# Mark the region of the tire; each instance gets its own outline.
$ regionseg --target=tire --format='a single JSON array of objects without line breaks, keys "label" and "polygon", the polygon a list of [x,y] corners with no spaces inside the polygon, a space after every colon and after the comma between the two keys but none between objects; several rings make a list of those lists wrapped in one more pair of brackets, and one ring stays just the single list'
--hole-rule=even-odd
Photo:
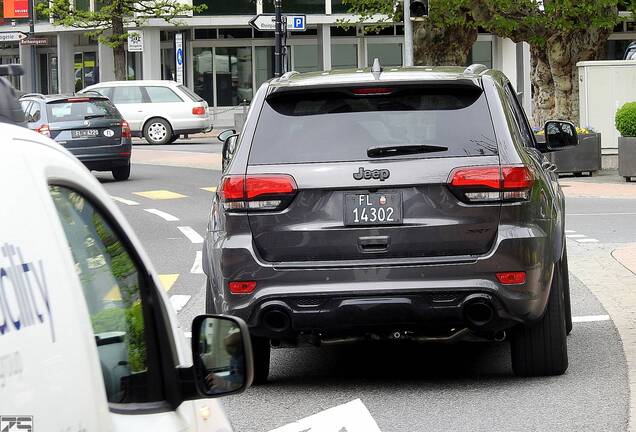
[{"label": "tire", "polygon": [[569,335],[573,329],[572,316],[571,305],[570,288],[569,273],[567,252],[567,248],[565,248],[561,262],[561,271],[564,302],[566,334]]},{"label": "tire", "polygon": [[[527,377],[561,375],[567,370],[568,362],[564,300],[561,283],[562,278],[559,273],[553,277],[548,301],[544,315],[539,321],[530,325],[519,325],[512,331],[511,346],[511,357],[513,370],[516,375]],[[561,265],[557,264],[557,271],[562,272]]]},{"label": "tire", "polygon": [[144,138],[151,144],[156,145],[160,145],[167,144],[172,137],[172,129],[169,123],[165,119],[159,118],[153,118],[148,120],[144,126],[143,131]]},{"label": "tire", "polygon": [[168,142],[170,144],[172,144],[177,141],[180,137],[180,135],[172,135]]},{"label": "tire", "polygon": [[270,340],[266,338],[252,336],[251,341],[252,345],[254,368],[254,375],[253,384],[257,385],[266,383],[269,375],[271,347]]},{"label": "tire", "polygon": [[130,177],[131,167],[130,162],[128,165],[120,167],[113,168],[111,172],[115,180],[119,181],[123,181],[128,179]]},{"label": "tire", "polygon": [[206,299],[205,306],[206,314],[216,314],[217,310],[214,302],[214,298],[211,285],[209,278],[208,276],[206,279]]}]

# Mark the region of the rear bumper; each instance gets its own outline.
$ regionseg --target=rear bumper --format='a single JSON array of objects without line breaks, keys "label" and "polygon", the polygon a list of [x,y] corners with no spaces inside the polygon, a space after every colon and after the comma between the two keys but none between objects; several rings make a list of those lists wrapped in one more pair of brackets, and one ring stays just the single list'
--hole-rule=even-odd
[{"label": "rear bumper", "polygon": [[201,117],[194,117],[174,120],[171,125],[175,134],[191,134],[203,132],[208,130],[212,128],[212,121],[209,116]]},{"label": "rear bumper", "polygon": [[[204,268],[212,283],[218,312],[239,316],[245,320],[254,334],[276,338],[283,338],[309,332],[329,332],[337,335],[356,333],[367,330],[428,329],[442,325],[455,326],[464,323],[462,307],[468,296],[478,294],[490,296],[497,319],[497,326],[504,328],[519,322],[531,322],[541,317],[546,305],[555,259],[548,235],[537,226],[527,227],[503,226],[491,253],[485,256],[456,261],[405,262],[391,265],[370,263],[365,266],[310,268],[288,268],[260,261],[251,247],[251,236],[234,236],[230,238],[216,238],[208,232],[204,249]],[[265,313],[273,308],[285,311],[290,321],[288,328],[277,332],[265,325],[263,319]],[[257,280],[257,289],[251,295],[232,295],[226,288],[230,280]],[[527,281],[521,285],[500,285],[495,274],[502,271],[526,271]]]},{"label": "rear bumper", "polygon": [[83,148],[69,149],[69,151],[81,161],[89,170],[100,171],[109,171],[115,168],[125,166],[130,164],[132,146],[129,141],[119,146],[111,146],[87,148]]}]

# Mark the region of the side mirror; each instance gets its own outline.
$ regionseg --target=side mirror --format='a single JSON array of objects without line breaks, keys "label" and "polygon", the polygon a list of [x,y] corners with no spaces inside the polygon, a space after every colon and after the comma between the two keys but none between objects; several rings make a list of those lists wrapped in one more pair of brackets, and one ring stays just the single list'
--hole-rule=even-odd
[{"label": "side mirror", "polygon": [[547,151],[555,151],[576,146],[578,143],[578,137],[576,128],[572,123],[563,121],[547,121],[544,127],[545,137],[545,146]]},{"label": "side mirror", "polygon": [[231,159],[231,157],[235,149],[236,141],[239,135],[235,134],[227,137],[224,142],[222,148],[222,171],[225,171]]},{"label": "side mirror", "polygon": [[217,137],[219,141],[224,142],[228,139],[227,138],[231,136],[236,134],[236,131],[232,129],[228,129],[221,132]]},{"label": "side mirror", "polygon": [[247,326],[242,319],[230,316],[208,315],[202,315],[195,318],[192,325],[192,352],[194,377],[199,395],[203,397],[217,397],[242,392],[251,385],[253,378],[253,364],[251,343]]}]

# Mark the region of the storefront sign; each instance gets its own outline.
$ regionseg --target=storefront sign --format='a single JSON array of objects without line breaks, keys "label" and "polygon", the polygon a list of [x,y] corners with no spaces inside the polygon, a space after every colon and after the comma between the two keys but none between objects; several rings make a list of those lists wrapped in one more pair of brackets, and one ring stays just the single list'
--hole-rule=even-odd
[{"label": "storefront sign", "polygon": [[3,17],[6,19],[24,18],[28,18],[28,0],[4,0],[3,10],[4,14]]},{"label": "storefront sign", "polygon": [[176,69],[175,78],[176,82],[183,85],[185,81],[184,76],[184,52],[183,33],[175,33],[175,59]]},{"label": "storefront sign", "polygon": [[30,37],[20,40],[20,44],[22,45],[43,46],[48,46],[49,42],[48,38],[43,37],[41,38]]},{"label": "storefront sign", "polygon": [[26,34],[18,31],[14,31],[16,32],[0,32],[0,42],[16,42],[24,39],[28,36]]},{"label": "storefront sign", "polygon": [[133,31],[128,31],[128,52],[143,52],[143,31]]}]

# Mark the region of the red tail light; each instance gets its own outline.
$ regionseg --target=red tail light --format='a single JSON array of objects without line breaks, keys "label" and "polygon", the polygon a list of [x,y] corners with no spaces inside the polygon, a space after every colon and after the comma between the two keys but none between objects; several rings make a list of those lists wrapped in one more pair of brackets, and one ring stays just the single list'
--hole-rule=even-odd
[{"label": "red tail light", "polygon": [[393,92],[393,88],[381,87],[367,87],[365,88],[357,88],[352,90],[352,93],[356,95],[387,95]]},{"label": "red tail light", "polygon": [[131,130],[128,123],[126,121],[122,121],[121,124],[121,137],[124,138],[131,138],[132,136]]},{"label": "red tail light", "polygon": [[257,284],[256,281],[231,281],[228,285],[229,289],[232,294],[251,294],[255,289]]},{"label": "red tail light", "polygon": [[458,197],[464,201],[473,203],[482,202],[517,201],[527,200],[534,181],[532,173],[527,166],[479,166],[475,167],[464,167],[455,169],[451,174],[449,184]]},{"label": "red tail light", "polygon": [[526,280],[526,272],[501,272],[496,274],[497,280],[504,285],[517,285],[524,284]]},{"label": "red tail light", "polygon": [[248,209],[253,210],[279,210],[287,206],[291,201],[296,193],[297,187],[296,183],[292,176],[283,174],[262,174],[264,175],[228,176],[223,178],[219,192],[225,208],[229,210],[239,211]]},{"label": "red tail light", "polygon": [[51,137],[50,129],[48,124],[43,124],[35,129],[35,131],[39,133],[48,137]]},{"label": "red tail light", "polygon": [[206,110],[205,109],[203,106],[198,106],[200,107],[193,107],[192,110],[192,114],[195,115],[204,115],[206,114]]}]

